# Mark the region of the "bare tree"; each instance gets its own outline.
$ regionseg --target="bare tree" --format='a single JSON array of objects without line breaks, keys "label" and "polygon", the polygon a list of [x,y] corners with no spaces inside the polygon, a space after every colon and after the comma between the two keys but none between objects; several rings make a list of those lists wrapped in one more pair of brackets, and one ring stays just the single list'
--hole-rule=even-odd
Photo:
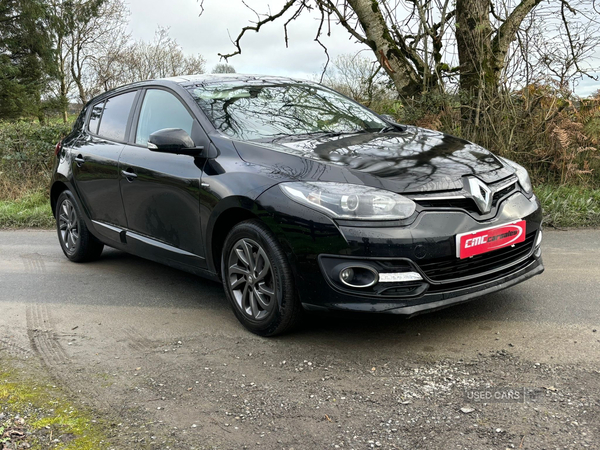
[{"label": "bare tree", "polygon": [[170,37],[168,28],[159,27],[155,33],[154,41],[149,43],[145,42],[137,42],[132,45],[128,51],[129,65],[129,76],[131,81],[136,80],[136,81],[148,79],[161,78],[189,74],[205,73],[205,59],[200,55],[186,56],[181,47],[176,40]]},{"label": "bare tree", "polygon": [[129,72],[129,57],[131,44],[128,35],[117,35],[114,39],[105,45],[100,53],[96,54],[91,63],[87,79],[88,91],[91,98],[100,93],[130,82],[131,78]]},{"label": "bare tree", "polygon": [[56,56],[56,80],[58,85],[56,89],[56,95],[61,111],[63,122],[66,123],[68,119],[68,96],[73,82],[70,77],[69,66],[68,35],[70,30],[69,23],[69,18],[70,12],[67,4],[60,0],[54,0],[48,3],[50,16],[49,18],[50,26],[49,28],[52,32]]},{"label": "bare tree", "polygon": [[153,42],[130,42],[128,36],[118,36],[108,45],[104,47],[102,52],[94,57],[90,74],[91,84],[95,92],[100,92],[125,84],[143,80],[161,78],[191,74],[205,73],[205,59],[200,55],[186,55],[181,47],[174,38],[170,37],[168,28],[158,27]]},{"label": "bare tree", "polygon": [[80,102],[85,103],[89,97],[86,87],[85,78],[96,55],[103,53],[103,49],[112,42],[115,36],[124,36],[128,12],[122,0],[49,0],[51,15],[50,19],[56,49],[58,94],[60,100],[63,120],[67,122],[67,108],[72,89],[75,88]]},{"label": "bare tree", "polygon": [[217,63],[211,72],[214,74],[235,73],[237,73],[236,72],[235,68],[231,65],[224,63]]},{"label": "bare tree", "polygon": [[581,77],[588,77],[593,78],[593,73],[598,71],[599,62],[594,56],[597,49],[600,44],[600,35],[598,31],[598,24],[600,17],[593,7],[593,2],[581,2],[573,3],[561,2],[559,8],[555,10],[540,10],[533,13],[524,21],[524,25],[518,35],[518,46],[514,49],[513,58],[518,59],[516,64],[512,61],[507,61],[507,66],[517,66],[528,78],[519,83],[525,86],[541,80],[550,80],[563,91],[573,90],[575,84]]},{"label": "bare tree", "polygon": [[[283,22],[286,45],[288,38],[287,27],[300,15],[311,11],[320,17],[315,30],[315,40],[325,48],[321,38],[327,33],[332,23],[345,28],[352,38],[369,48],[401,96],[410,97],[434,90],[444,90],[446,82],[458,77],[465,104],[463,115],[466,122],[477,122],[484,98],[488,101],[499,92],[511,53],[518,49],[517,40],[524,24],[531,25],[526,19],[534,17],[533,13],[542,9],[547,14],[557,17],[567,14],[575,15],[595,7],[594,0],[562,0],[544,3],[539,0],[300,0],[288,0],[280,9],[262,14],[251,10],[257,17],[256,21],[243,28],[233,40],[234,51],[219,55],[226,60],[242,52],[242,41],[247,32],[258,32],[265,26],[278,20]],[[561,35],[567,37],[562,44],[564,51],[577,61],[585,54],[577,44],[573,20],[565,19],[557,22]],[[586,30],[587,36],[600,35],[597,18],[592,20]],[[584,71],[580,64],[577,70]]]},{"label": "bare tree", "polygon": [[375,97],[380,97],[383,95],[389,96],[389,90],[386,88],[389,83],[389,79],[378,63],[358,54],[342,54],[335,58],[328,67],[323,78],[323,83],[342,93],[347,96],[352,98],[369,106]]},{"label": "bare tree", "polygon": [[[76,14],[77,24],[69,35],[70,68],[71,76],[77,88],[79,99],[83,105],[89,100],[89,88],[86,88],[86,76],[89,76],[89,70],[95,58],[105,53],[113,44],[115,40],[122,40],[129,39],[129,35],[126,31],[127,22],[129,13],[123,0],[104,0],[94,13],[85,13],[91,7],[85,3],[77,5],[81,12]],[[89,4],[95,0],[88,0]]]},{"label": "bare tree", "polygon": [[380,0],[288,0],[279,11],[262,14],[256,13],[257,21],[243,28],[233,42],[235,49],[232,53],[219,55],[226,60],[242,52],[241,42],[246,33],[252,31],[259,32],[262,27],[283,17],[286,43],[288,39],[287,28],[292,21],[305,12],[316,11],[320,17],[315,33],[315,40],[326,49],[321,39],[333,22],[345,28],[354,39],[370,48],[379,64],[387,74],[401,95],[412,96],[438,86],[440,82],[440,72],[449,70],[449,66],[442,64],[442,42],[449,29],[454,13],[450,8],[450,0],[434,0],[436,7],[443,13],[438,17],[432,6],[423,7],[423,4],[430,5],[429,0],[411,0],[407,2],[391,2]]}]

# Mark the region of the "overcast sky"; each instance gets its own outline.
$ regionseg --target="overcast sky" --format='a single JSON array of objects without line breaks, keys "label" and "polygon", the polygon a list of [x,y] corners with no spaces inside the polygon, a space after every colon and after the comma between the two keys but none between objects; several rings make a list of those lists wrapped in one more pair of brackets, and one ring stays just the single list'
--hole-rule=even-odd
[{"label": "overcast sky", "polygon": [[[170,35],[176,39],[186,53],[200,53],[207,61],[207,70],[210,71],[220,60],[217,53],[231,53],[234,49],[228,31],[235,38],[240,30],[255,18],[254,14],[244,6],[240,0],[205,0],[204,13],[200,15],[200,6],[196,0],[128,0],[130,12],[130,28],[134,39],[151,40],[158,25],[170,28]],[[307,78],[314,74],[319,73],[326,61],[326,57],[321,47],[314,40],[318,24],[317,18],[309,13],[292,22],[288,28],[289,48],[285,48],[283,21],[278,21],[264,26],[259,33],[249,31],[242,42],[242,54],[232,58],[228,61],[241,73],[255,73],[293,76]],[[356,53],[365,47],[350,40],[347,31],[333,26],[331,36],[323,36],[323,42],[328,48],[332,57],[341,53]],[[266,12],[269,4],[273,4],[273,10],[283,3],[280,1],[255,0],[246,2],[260,12]]]},{"label": "overcast sky", "polygon": [[[228,31],[234,39],[241,29],[255,19],[254,14],[243,5],[241,0],[204,0],[204,13],[200,16],[200,6],[197,0],[127,0],[131,14],[130,27],[133,39],[151,41],[158,26],[169,27],[170,33],[188,54],[201,54],[207,61],[208,72],[220,61],[217,53],[231,53],[234,49]],[[321,71],[326,59],[323,49],[314,40],[318,24],[318,16],[314,13],[305,13],[291,24],[288,29],[289,46],[286,50],[284,39],[283,20],[265,25],[259,33],[248,32],[242,42],[242,54],[228,60],[239,73],[257,73],[310,78]],[[366,57],[374,58],[364,45],[356,43],[343,28],[332,23],[331,36],[323,35],[322,41],[328,48],[331,57],[345,53],[356,53],[363,50]],[[270,3],[274,12],[283,4],[283,0],[247,0],[246,2],[260,13],[266,12]],[[600,82],[587,79],[581,82],[577,90],[578,95],[586,96],[600,88]]]}]

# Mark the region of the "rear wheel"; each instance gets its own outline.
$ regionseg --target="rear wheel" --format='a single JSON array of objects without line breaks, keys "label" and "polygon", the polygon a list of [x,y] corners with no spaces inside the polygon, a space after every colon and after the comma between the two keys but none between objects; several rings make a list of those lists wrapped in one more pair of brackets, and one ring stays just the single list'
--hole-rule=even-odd
[{"label": "rear wheel", "polygon": [[225,292],[237,317],[246,328],[256,334],[263,336],[273,336],[289,330],[300,320],[302,308],[295,292],[292,273],[286,258],[279,244],[266,226],[256,220],[249,220],[236,225],[225,239],[222,261],[222,275]]},{"label": "rear wheel", "polygon": [[89,231],[86,225],[79,207],[74,197],[70,191],[66,190],[61,193],[57,201],[56,208],[56,222],[59,241],[62,249],[66,257],[70,260],[76,262],[81,262],[94,260],[99,258],[102,252],[104,245],[93,236]]}]

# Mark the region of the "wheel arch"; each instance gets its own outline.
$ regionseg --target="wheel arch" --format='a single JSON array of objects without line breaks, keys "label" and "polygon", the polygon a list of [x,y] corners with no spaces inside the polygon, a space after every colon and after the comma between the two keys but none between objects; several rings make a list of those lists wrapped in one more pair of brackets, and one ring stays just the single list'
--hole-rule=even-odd
[{"label": "wheel arch", "polygon": [[272,213],[258,202],[247,197],[237,196],[233,196],[222,200],[212,212],[207,224],[205,231],[206,240],[205,244],[207,259],[208,269],[215,272],[220,278],[221,274],[221,259],[224,241],[227,235],[234,226],[244,221],[255,219],[260,221],[269,229],[282,245],[288,254],[288,247],[282,239],[274,220]]},{"label": "wheel arch", "polygon": [[219,214],[214,221],[211,228],[208,248],[209,264],[219,277],[221,276],[220,270],[220,263],[222,255],[223,247],[226,237],[232,228],[239,223],[247,220],[258,219],[256,212],[240,206],[232,206]]},{"label": "wheel arch", "polygon": [[64,182],[60,181],[55,181],[52,185],[50,192],[50,200],[53,216],[56,216],[56,204],[61,193],[70,188]]}]

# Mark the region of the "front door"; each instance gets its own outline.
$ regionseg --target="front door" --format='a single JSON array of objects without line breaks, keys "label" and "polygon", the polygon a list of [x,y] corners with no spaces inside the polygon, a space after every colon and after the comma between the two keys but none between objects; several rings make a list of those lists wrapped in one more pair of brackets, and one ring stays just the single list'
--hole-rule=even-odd
[{"label": "front door", "polygon": [[135,143],[124,147],[119,162],[121,193],[128,223],[128,245],[131,237],[161,251],[170,251],[172,257],[193,265],[203,265],[204,250],[201,235],[199,205],[200,183],[203,160],[191,156],[154,152],[147,148],[149,134],[164,128],[181,128],[193,136],[193,128],[199,126],[192,116],[177,97],[168,91],[160,89],[148,89],[144,96],[135,133]]}]

